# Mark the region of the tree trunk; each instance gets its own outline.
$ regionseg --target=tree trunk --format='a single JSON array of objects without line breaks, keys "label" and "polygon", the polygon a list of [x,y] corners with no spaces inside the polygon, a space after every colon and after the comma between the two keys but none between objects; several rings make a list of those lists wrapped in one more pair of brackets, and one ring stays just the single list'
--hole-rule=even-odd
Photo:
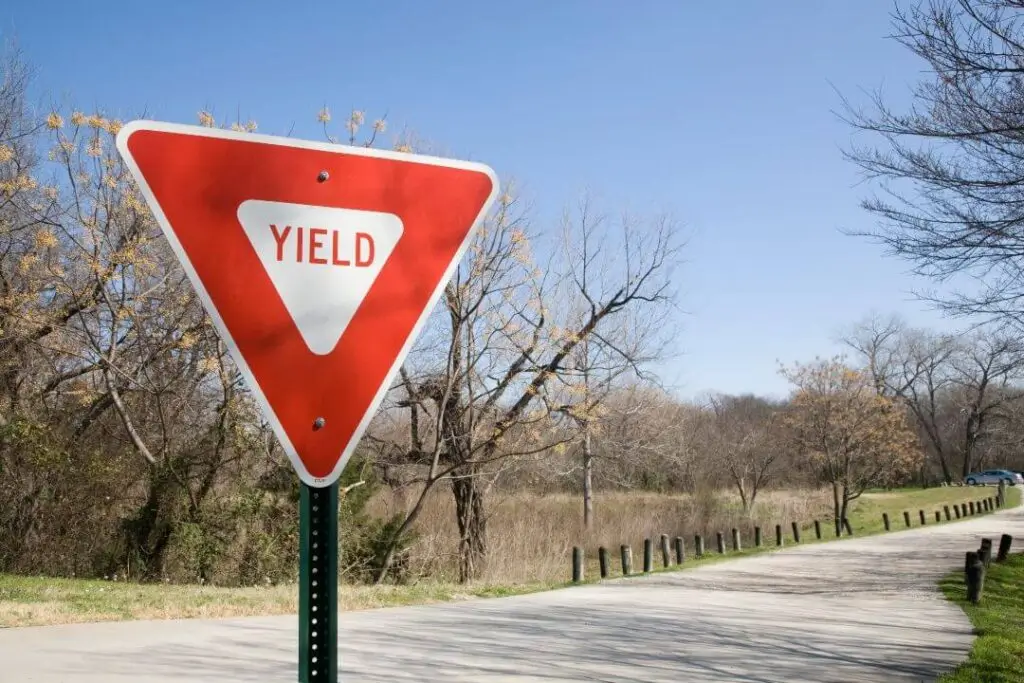
[{"label": "tree trunk", "polygon": [[850,492],[847,486],[843,484],[842,488],[841,499],[841,504],[838,517],[840,525],[840,530],[842,529],[843,521],[846,520],[850,501]]},{"label": "tree trunk", "polygon": [[840,495],[840,486],[839,482],[832,482],[833,496],[834,526],[835,528],[836,536],[840,536],[842,528],[842,516],[841,518],[844,497]]},{"label": "tree trunk", "polygon": [[455,500],[458,527],[460,536],[458,577],[459,583],[466,583],[479,577],[483,573],[486,554],[486,519],[483,504],[483,496],[479,486],[479,482],[473,467],[465,467],[456,472],[452,481],[452,488]]},{"label": "tree trunk", "polygon": [[130,565],[133,555],[141,564],[141,578],[146,581],[154,581],[162,577],[165,553],[169,546],[173,530],[167,506],[174,506],[169,489],[174,486],[164,468],[167,466],[162,463],[151,468],[149,487],[146,501],[133,517],[124,523],[124,529],[126,545],[123,567],[110,567],[114,573]]},{"label": "tree trunk", "polygon": [[752,505],[752,499],[748,499],[748,495],[744,479],[741,477],[735,477],[736,484],[741,501],[743,513],[746,515],[750,512]]},{"label": "tree trunk", "polygon": [[593,493],[593,459],[591,435],[590,431],[589,422],[584,422],[583,447],[583,504],[584,526],[587,529],[592,529],[594,518]]}]

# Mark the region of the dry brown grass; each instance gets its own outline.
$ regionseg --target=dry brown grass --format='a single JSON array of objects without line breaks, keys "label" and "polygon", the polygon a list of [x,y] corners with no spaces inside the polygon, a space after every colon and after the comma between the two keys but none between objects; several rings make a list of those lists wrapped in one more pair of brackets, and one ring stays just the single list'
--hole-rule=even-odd
[{"label": "dry brown grass", "polygon": [[[527,583],[565,580],[572,547],[581,544],[591,556],[601,545],[615,550],[621,544],[640,545],[645,538],[666,534],[685,537],[689,546],[695,533],[712,539],[715,532],[739,528],[748,539],[755,525],[765,526],[765,533],[778,522],[788,526],[791,521],[811,524],[814,518],[824,519],[830,516],[829,496],[822,490],[788,491],[761,493],[751,516],[744,515],[737,495],[723,492],[698,496],[633,492],[599,492],[596,497],[596,524],[588,534],[583,530],[581,497],[566,494],[542,495],[529,493],[491,494],[487,499],[488,521],[488,566],[481,580],[488,583]],[[451,493],[440,488],[431,493],[416,528],[418,537],[410,553],[414,574],[453,581],[458,539]],[[379,515],[400,509],[401,502],[384,493],[371,502],[371,510]]]}]

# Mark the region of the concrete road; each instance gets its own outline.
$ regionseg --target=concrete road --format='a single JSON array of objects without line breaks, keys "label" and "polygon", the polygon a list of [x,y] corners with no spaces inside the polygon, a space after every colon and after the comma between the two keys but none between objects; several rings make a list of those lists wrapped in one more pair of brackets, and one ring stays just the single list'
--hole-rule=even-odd
[{"label": "concrete road", "polygon": [[[556,683],[591,681],[624,683],[737,682],[762,683],[886,683],[930,681],[965,658],[972,641],[970,624],[959,609],[946,603],[934,587],[938,577],[962,564],[964,551],[977,547],[980,536],[1010,533],[1024,541],[1024,507],[974,520],[875,537],[801,547],[682,572],[510,598],[341,614],[341,682],[452,681],[482,683],[525,681]],[[264,683],[295,680],[296,620],[293,616],[228,620],[117,623],[0,630],[0,681],[7,683]]]}]

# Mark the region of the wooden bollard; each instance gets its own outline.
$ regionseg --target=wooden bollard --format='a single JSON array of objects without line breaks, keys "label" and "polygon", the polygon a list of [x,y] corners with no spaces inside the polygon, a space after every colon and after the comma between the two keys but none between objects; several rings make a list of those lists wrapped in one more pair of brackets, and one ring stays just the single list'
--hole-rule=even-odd
[{"label": "wooden bollard", "polygon": [[723,534],[720,532],[716,532],[716,544],[717,550],[719,554],[724,554],[726,551],[725,543]]},{"label": "wooden bollard", "polygon": [[739,530],[736,528],[732,528],[731,531],[732,547],[733,551],[741,551],[741,542]]},{"label": "wooden bollard", "polygon": [[1008,534],[1002,534],[996,559],[997,562],[1004,562],[1008,556],[1012,545],[1013,537]]},{"label": "wooden bollard", "polygon": [[632,566],[632,554],[631,547],[627,545],[622,545],[620,548],[622,571],[623,576],[628,576],[631,574]]},{"label": "wooden bollard", "polygon": [[1001,507],[1005,505],[1006,483],[1005,481],[1000,481],[999,483],[997,495],[997,507]]},{"label": "wooden bollard", "polygon": [[609,557],[607,548],[601,546],[598,551],[599,559],[600,577],[605,580],[609,575]]},{"label": "wooden bollard", "polygon": [[922,526],[926,525],[926,518],[924,510],[919,510],[919,514],[920,522]]},{"label": "wooden bollard", "polygon": [[653,546],[651,538],[645,538],[643,546],[643,573],[650,573],[653,569]]},{"label": "wooden bollard", "polygon": [[977,559],[978,555],[977,551],[967,551],[965,555],[965,574],[973,562]]},{"label": "wooden bollard", "polygon": [[981,541],[979,552],[978,551],[979,558],[987,569],[991,565],[992,557],[992,547],[993,543],[991,538],[983,538]]},{"label": "wooden bollard", "polygon": [[910,516],[908,511],[904,511],[903,513],[905,524],[905,526],[909,528],[911,525]]},{"label": "wooden bollard", "polygon": [[882,514],[885,531],[890,531],[891,529],[890,520],[888,514],[883,512]]},{"label": "wooden bollard", "polygon": [[816,519],[814,522],[815,535],[817,540],[821,540],[822,537],[820,521]]},{"label": "wooden bollard", "polygon": [[754,544],[756,548],[762,547],[762,530],[760,526],[755,526],[754,531]]},{"label": "wooden bollard", "polygon": [[947,521],[951,521],[951,516],[950,509],[948,505],[944,505],[943,507],[943,511],[945,516],[945,520]]},{"label": "wooden bollard", "polygon": [[959,505],[954,505],[954,510],[956,519],[961,519],[961,509]]},{"label": "wooden bollard", "polygon": [[667,534],[662,534],[660,538],[660,544],[663,566],[664,568],[668,568],[671,564],[671,555],[669,538]]},{"label": "wooden bollard", "polygon": [[962,503],[961,506],[961,510],[963,518],[968,516],[968,507],[966,503]]},{"label": "wooden bollard", "polygon": [[572,579],[573,583],[580,583],[583,579],[583,549],[577,546],[573,548],[572,561]]},{"label": "wooden bollard", "polygon": [[852,527],[848,519],[849,518],[843,518],[842,523],[845,529],[848,536],[852,536],[853,532]]},{"label": "wooden bollard", "polygon": [[942,519],[941,512],[937,509],[935,512],[935,519],[936,523],[941,523]]},{"label": "wooden bollard", "polygon": [[695,535],[695,555],[698,559],[704,555],[704,544],[702,536],[698,534],[699,535]]},{"label": "wooden bollard", "polygon": [[[981,562],[976,553],[969,553],[966,569],[967,597],[972,604],[978,604],[981,600],[983,592],[985,573],[985,565]],[[974,555],[973,559],[970,555]]]},{"label": "wooden bollard", "polygon": [[676,562],[679,566],[683,564],[685,559],[684,550],[684,541],[682,537],[677,537],[674,539],[675,547]]},{"label": "wooden bollard", "polygon": [[795,543],[801,543],[800,532],[800,528],[798,523],[794,521],[795,522],[791,522],[791,525],[793,537]]},{"label": "wooden bollard", "polygon": [[969,501],[968,505],[969,513],[971,516],[975,515],[975,505],[974,501]]},{"label": "wooden bollard", "polygon": [[783,533],[781,524],[777,524],[775,528],[776,538],[776,546],[780,547],[784,545]]}]

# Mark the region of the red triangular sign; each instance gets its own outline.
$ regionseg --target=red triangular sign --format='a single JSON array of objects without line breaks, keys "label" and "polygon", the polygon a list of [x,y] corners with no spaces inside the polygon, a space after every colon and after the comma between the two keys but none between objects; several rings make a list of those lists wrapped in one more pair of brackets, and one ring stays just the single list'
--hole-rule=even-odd
[{"label": "red triangular sign", "polygon": [[499,189],[492,169],[475,163],[181,125],[140,121],[125,126],[118,135],[117,146],[172,247],[304,483],[321,488],[336,481],[387,390],[417,334],[443,290]]}]

